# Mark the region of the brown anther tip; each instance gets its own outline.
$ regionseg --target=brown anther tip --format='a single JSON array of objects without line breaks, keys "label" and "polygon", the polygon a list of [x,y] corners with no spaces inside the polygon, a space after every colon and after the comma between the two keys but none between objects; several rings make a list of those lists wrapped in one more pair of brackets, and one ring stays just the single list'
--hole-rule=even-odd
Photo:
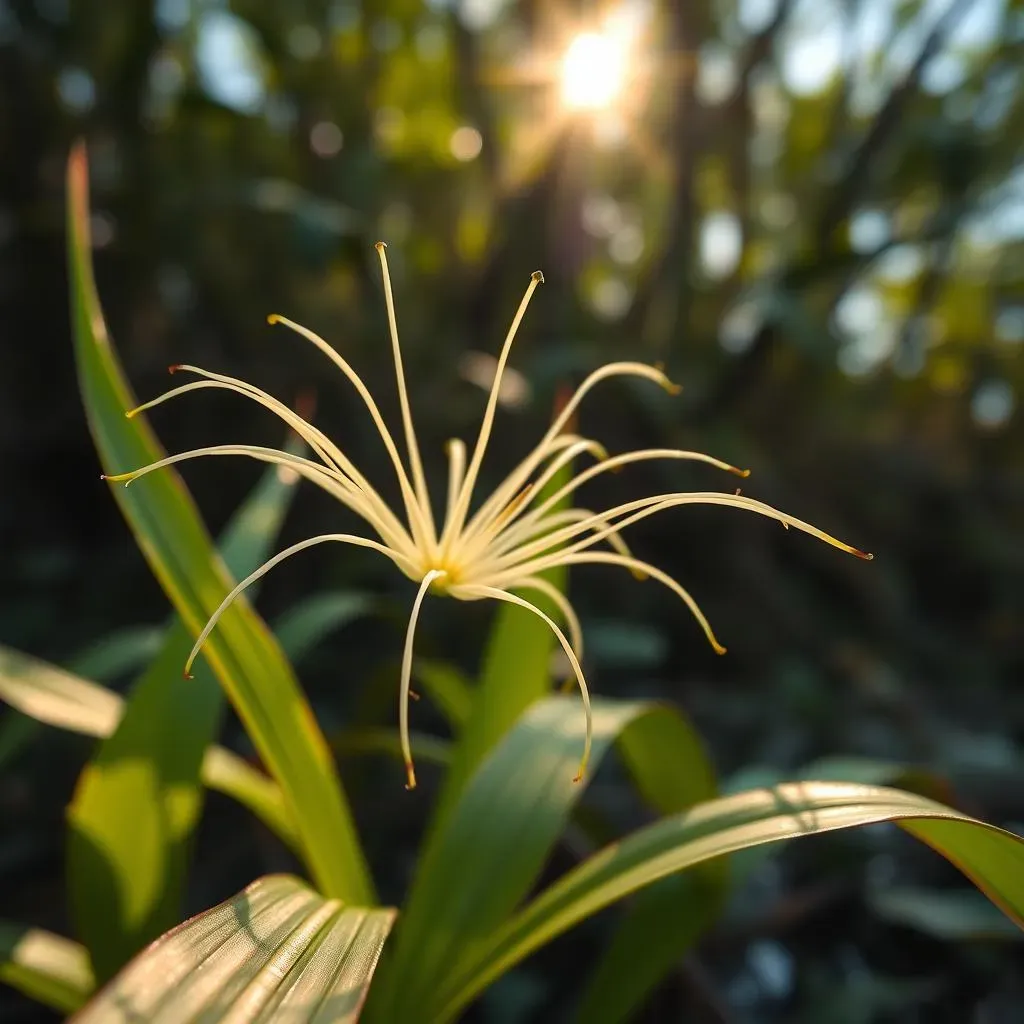
[{"label": "brown anther tip", "polygon": [[582,780],[583,776],[582,773],[578,773],[573,777],[572,782],[575,784],[579,784]]},{"label": "brown anther tip", "polygon": [[412,791],[417,787],[417,782],[414,769],[411,764],[406,764],[407,777],[407,781],[404,788],[408,791]]},{"label": "brown anther tip", "polygon": [[383,241],[379,241],[375,243],[374,248],[380,253],[384,251],[387,247],[387,243]]},{"label": "brown anther tip", "polygon": [[751,469],[739,469],[739,468],[730,466],[729,471],[738,476],[742,478],[748,478],[751,474]]},{"label": "brown anther tip", "polygon": [[667,393],[673,396],[679,395],[682,391],[682,386],[671,381],[666,378],[663,386]]},{"label": "brown anther tip", "polygon": [[183,368],[181,364],[173,364],[168,366],[168,373],[172,375]]},{"label": "brown anther tip", "polygon": [[186,669],[182,674],[183,679],[190,680],[194,679],[194,675]]},{"label": "brown anther tip", "polygon": [[854,549],[853,552],[856,556],[864,560],[869,561],[874,559],[874,554],[869,552],[865,552],[858,549]]},{"label": "brown anther tip", "polygon": [[541,284],[545,283],[545,279],[542,271],[538,270],[531,273],[531,280],[536,283]]},{"label": "brown anther tip", "polygon": [[420,701],[420,695],[414,690],[410,689],[408,694],[411,699],[415,701]]}]

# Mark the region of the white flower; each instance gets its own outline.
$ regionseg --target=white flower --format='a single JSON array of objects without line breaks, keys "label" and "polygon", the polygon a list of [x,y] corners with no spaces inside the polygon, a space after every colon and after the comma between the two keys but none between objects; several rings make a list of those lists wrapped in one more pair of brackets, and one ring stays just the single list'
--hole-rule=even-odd
[{"label": "white flower", "polygon": [[[658,368],[635,362],[609,363],[590,374],[577,389],[537,445],[487,498],[474,507],[474,490],[493,427],[502,378],[513,340],[542,274],[534,272],[504,341],[478,436],[468,460],[466,446],[459,439],[448,442],[449,469],[444,520],[437,526],[423,469],[407,393],[384,243],[378,243],[404,435],[405,459],[362,379],[333,347],[311,331],[283,317],[272,315],[268,322],[284,324],[319,348],[347,376],[364,402],[391,460],[401,493],[401,509],[391,509],[348,457],[314,425],[262,390],[243,381],[190,366],[171,367],[200,377],[128,412],[129,417],[186,392],[210,388],[235,391],[272,411],[306,441],[319,461],[273,449],[247,445],[222,445],[189,451],[107,479],[128,483],[164,466],[201,456],[240,455],[288,467],[323,489],[362,518],[376,534],[376,538],[336,533],[315,536],[281,551],[234,588],[207,623],[188,658],[187,672],[222,613],[247,587],[284,559],[321,543],[338,542],[374,549],[388,558],[419,587],[412,605],[402,659],[399,712],[401,742],[410,789],[416,786],[407,723],[415,627],[427,591],[469,601],[490,598],[523,607],[544,621],[561,644],[579,685],[587,722],[585,743],[576,782],[586,770],[591,744],[590,698],[580,663],[583,643],[578,619],[569,600],[539,574],[554,567],[593,564],[618,566],[662,583],[685,603],[718,653],[725,653],[692,596],[672,576],[632,556],[619,534],[624,528],[652,514],[679,505],[702,503],[738,507],[770,517],[865,559],[873,557],[757,500],[726,492],[672,492],[645,497],[599,512],[566,506],[566,499],[593,477],[633,462],[655,459],[702,461],[744,477],[749,474],[705,454],[671,449],[644,449],[609,457],[597,441],[564,432],[582,400],[601,380],[624,375],[646,378],[672,393],[679,391]],[[542,489],[569,465],[587,454],[599,460],[541,499]],[[543,595],[557,608],[569,634],[532,602],[523,593]]]}]

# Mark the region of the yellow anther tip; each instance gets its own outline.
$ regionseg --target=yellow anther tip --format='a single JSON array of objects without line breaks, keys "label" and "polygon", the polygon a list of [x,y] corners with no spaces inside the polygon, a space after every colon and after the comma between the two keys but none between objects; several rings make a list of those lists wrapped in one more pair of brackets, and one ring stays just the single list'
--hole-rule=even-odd
[{"label": "yellow anther tip", "polygon": [[124,415],[128,419],[132,419],[138,414],[139,410],[137,409],[133,409],[131,410],[127,410]]},{"label": "yellow anther tip", "polygon": [[416,775],[413,767],[411,763],[406,764],[407,780],[405,787],[406,791],[411,791],[415,789],[417,785]]},{"label": "yellow anther tip", "polygon": [[738,476],[742,478],[748,478],[751,474],[751,469],[740,469],[736,467],[729,467],[729,471]]},{"label": "yellow anther tip", "polygon": [[727,648],[721,645],[716,642],[713,643],[713,648],[716,654],[720,656],[727,654]]},{"label": "yellow anther tip", "polygon": [[649,574],[633,569],[629,571],[631,571],[633,578],[640,582],[643,582],[649,579]]},{"label": "yellow anther tip", "polygon": [[538,270],[531,273],[531,280],[536,283],[543,284],[545,280],[543,272]]},{"label": "yellow anther tip", "polygon": [[275,313],[276,314],[270,314],[266,317],[268,325],[275,325],[279,323],[281,319],[282,319],[280,315]]},{"label": "yellow anther tip", "polygon": [[579,784],[583,778],[583,772],[579,772],[573,776],[572,782],[575,784]]}]

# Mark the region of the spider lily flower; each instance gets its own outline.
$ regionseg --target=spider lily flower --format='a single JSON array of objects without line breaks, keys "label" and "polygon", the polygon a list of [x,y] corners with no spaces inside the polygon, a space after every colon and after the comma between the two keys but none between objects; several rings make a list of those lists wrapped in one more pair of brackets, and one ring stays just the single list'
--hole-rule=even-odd
[{"label": "spider lily flower", "polygon": [[[599,382],[626,375],[647,380],[674,394],[679,390],[659,368],[636,362],[612,362],[592,372],[573,393],[535,447],[482,502],[474,506],[474,493],[494,424],[500,389],[512,344],[542,273],[533,273],[500,351],[479,432],[471,453],[460,439],[447,443],[448,473],[444,518],[440,525],[435,519],[409,403],[384,242],[378,244],[402,424],[403,453],[362,379],[337,350],[310,330],[280,315],[269,316],[270,324],[283,324],[313,344],[348,378],[365,405],[382,440],[398,482],[402,505],[393,509],[341,449],[311,423],[263,390],[236,378],[185,365],[171,367],[171,372],[187,372],[197,378],[126,413],[130,417],[186,393],[210,388],[235,392],[266,407],[303,438],[317,459],[253,445],[217,445],[178,454],[133,471],[105,477],[126,484],[162,467],[199,457],[237,455],[287,467],[324,490],[366,522],[375,537],[332,532],[306,539],[281,551],[236,586],[222,602],[199,635],[186,664],[186,674],[222,614],[243,591],[279,563],[304,550],[332,541],[376,550],[418,585],[406,631],[400,677],[399,728],[409,790],[416,784],[409,737],[408,714],[415,630],[427,592],[467,601],[491,599],[520,606],[546,623],[565,652],[580,691],[587,723],[584,748],[575,781],[582,779],[591,751],[591,713],[589,693],[581,665],[583,641],[579,620],[569,600],[540,574],[557,566],[614,565],[663,584],[688,607],[717,653],[725,652],[693,597],[672,575],[634,557],[619,534],[628,526],[660,511],[686,504],[714,504],[754,511],[867,560],[872,556],[762,502],[734,493],[709,491],[661,493],[596,512],[566,504],[579,487],[599,475],[644,460],[700,461],[745,478],[749,473],[700,452],[660,448],[644,449],[611,456],[595,441],[566,431],[581,402]],[[585,455],[597,460],[559,487],[544,489],[564,470]],[[566,631],[535,602],[537,594],[549,601],[562,619]]]}]

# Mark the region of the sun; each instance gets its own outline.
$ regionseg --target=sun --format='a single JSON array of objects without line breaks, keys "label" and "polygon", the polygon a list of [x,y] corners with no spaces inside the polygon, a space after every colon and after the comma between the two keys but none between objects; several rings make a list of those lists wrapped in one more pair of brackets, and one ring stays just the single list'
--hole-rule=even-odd
[{"label": "sun", "polygon": [[625,85],[627,69],[627,48],[625,39],[610,32],[585,32],[576,36],[569,45],[563,58],[561,72],[561,95],[566,108],[580,110],[599,110],[609,108],[621,95]]}]

